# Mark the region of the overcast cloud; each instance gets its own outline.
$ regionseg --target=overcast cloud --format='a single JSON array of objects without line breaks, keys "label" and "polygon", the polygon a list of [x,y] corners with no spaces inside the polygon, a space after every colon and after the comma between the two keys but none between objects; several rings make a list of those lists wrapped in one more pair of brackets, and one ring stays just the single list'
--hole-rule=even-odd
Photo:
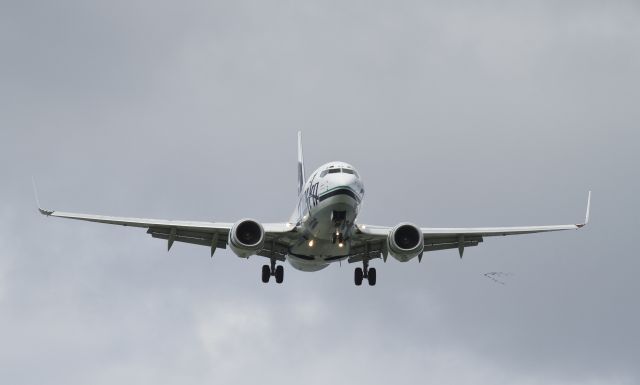
[{"label": "overcast cloud", "polygon": [[[640,384],[639,260],[637,256],[640,95],[640,7],[636,1],[442,2],[408,1],[111,1],[107,2],[2,0],[0,8],[0,384],[221,383],[336,384],[623,384]],[[375,261],[379,279],[376,287],[354,287],[352,265],[336,265],[311,275],[286,266],[284,285],[260,283],[260,256],[245,261],[222,249],[210,261],[207,248],[176,244],[170,253],[142,230],[44,218],[36,214],[29,177],[37,177],[43,206],[68,211],[179,219],[230,221],[249,216],[262,221],[286,221],[296,201],[296,130],[303,130],[307,172],[331,159],[350,162],[362,173],[367,192],[360,223],[391,225],[407,220],[425,226],[485,226],[575,223],[583,219],[587,190],[593,189],[592,223],[582,231],[492,239],[467,251],[461,262],[455,250],[427,253],[421,264]],[[501,286],[482,275],[493,270],[512,273]]]}]

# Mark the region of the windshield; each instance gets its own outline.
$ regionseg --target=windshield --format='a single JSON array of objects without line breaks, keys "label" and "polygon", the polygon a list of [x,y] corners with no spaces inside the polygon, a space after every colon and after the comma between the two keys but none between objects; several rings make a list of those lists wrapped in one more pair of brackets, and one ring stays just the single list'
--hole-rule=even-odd
[{"label": "windshield", "polygon": [[324,177],[327,173],[331,174],[336,173],[345,173],[354,175],[358,176],[358,174],[355,170],[346,168],[328,168],[330,169],[326,169],[321,172],[320,177]]}]

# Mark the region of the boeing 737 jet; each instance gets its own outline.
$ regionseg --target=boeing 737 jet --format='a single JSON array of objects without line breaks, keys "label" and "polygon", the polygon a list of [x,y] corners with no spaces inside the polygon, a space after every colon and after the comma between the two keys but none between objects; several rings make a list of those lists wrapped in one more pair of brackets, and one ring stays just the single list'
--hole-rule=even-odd
[{"label": "boeing 737 jet", "polygon": [[145,228],[152,237],[166,240],[169,251],[175,242],[184,242],[208,247],[212,257],[217,248],[225,249],[229,247],[239,258],[248,258],[253,255],[264,257],[271,263],[262,266],[262,282],[267,283],[273,275],[277,283],[283,283],[284,269],[282,264],[285,260],[296,269],[308,272],[318,271],[336,262],[345,261],[362,264],[354,269],[354,283],[359,286],[366,279],[369,285],[376,285],[376,269],[368,266],[371,260],[381,258],[386,262],[389,255],[402,263],[417,258],[420,262],[424,252],[448,249],[458,249],[461,258],[466,247],[476,246],[488,237],[580,229],[588,223],[591,192],[589,192],[585,220],[580,224],[516,227],[450,228],[423,228],[410,223],[401,223],[393,227],[360,224],[356,221],[365,193],[363,182],[355,168],[345,162],[331,162],[323,165],[306,178],[302,151],[301,134],[298,132],[298,201],[294,212],[287,223],[261,223],[253,219],[242,219],[234,223],[163,220],[119,217],[61,212],[42,209],[38,203],[40,213],[47,216],[126,226]]}]

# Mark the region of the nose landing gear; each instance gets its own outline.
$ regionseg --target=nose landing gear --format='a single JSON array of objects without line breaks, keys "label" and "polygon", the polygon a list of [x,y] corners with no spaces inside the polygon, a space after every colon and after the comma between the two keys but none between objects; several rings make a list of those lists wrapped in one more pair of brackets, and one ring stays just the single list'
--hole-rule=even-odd
[{"label": "nose landing gear", "polygon": [[377,277],[376,270],[375,268],[368,268],[368,261],[364,259],[363,264],[363,268],[357,267],[354,273],[354,282],[356,286],[360,286],[365,278],[367,279],[370,286],[375,286]]},{"label": "nose landing gear", "polygon": [[267,265],[263,265],[262,270],[262,282],[265,283],[269,282],[271,276],[275,276],[276,283],[280,284],[283,282],[284,274],[284,269],[282,265],[275,266],[275,259],[271,259],[271,266]]},{"label": "nose landing gear", "polygon": [[341,230],[344,229],[347,224],[346,211],[336,211],[334,210],[331,215],[332,222],[336,230],[332,237],[332,244],[338,244],[339,247],[343,247],[345,241],[344,239],[344,235]]}]

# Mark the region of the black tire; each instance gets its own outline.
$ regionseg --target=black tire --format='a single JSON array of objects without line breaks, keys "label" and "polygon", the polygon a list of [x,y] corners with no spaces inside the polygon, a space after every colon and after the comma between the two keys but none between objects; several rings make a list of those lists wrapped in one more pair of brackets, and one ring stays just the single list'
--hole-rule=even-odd
[{"label": "black tire", "polygon": [[360,286],[362,283],[364,274],[362,268],[358,267],[355,269],[354,276],[354,281],[356,286]]},{"label": "black tire", "polygon": [[376,282],[376,269],[374,268],[370,268],[368,271],[368,281],[370,286],[375,286]]},{"label": "black tire", "polygon": [[271,275],[270,267],[267,265],[263,265],[262,270],[262,282],[264,283],[268,283]]},{"label": "black tire", "polygon": [[280,284],[283,282],[284,274],[284,269],[282,265],[280,265],[276,267],[275,274],[275,278],[277,283]]}]

